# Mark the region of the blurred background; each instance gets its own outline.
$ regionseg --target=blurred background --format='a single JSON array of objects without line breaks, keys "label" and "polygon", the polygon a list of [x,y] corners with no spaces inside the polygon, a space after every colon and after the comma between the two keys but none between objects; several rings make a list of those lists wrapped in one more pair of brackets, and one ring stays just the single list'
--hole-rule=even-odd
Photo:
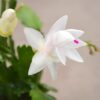
[{"label": "blurred background", "polygon": [[[67,60],[67,62],[66,66],[59,65],[58,68],[58,77],[55,81],[51,79],[48,69],[45,69],[42,80],[42,82],[45,82],[51,85],[56,87],[58,89],[58,93],[54,93],[54,95],[56,95],[58,99],[56,100],[100,100],[100,54],[96,54],[92,56],[90,54],[89,56],[88,49],[85,47],[81,48],[80,47],[79,51],[85,62],[83,63],[79,63],[69,60]],[[21,0],[18,2],[23,2],[30,6],[33,10],[37,12],[43,22],[43,32],[46,33],[47,33],[52,24],[59,18],[62,16],[67,14],[69,17],[67,28],[72,28],[84,30],[85,32],[84,36],[80,37],[84,40],[90,40],[94,43],[100,47],[100,0]],[[27,44],[22,28],[23,27],[19,24],[15,31],[14,38],[16,41],[16,45],[25,43]]]}]

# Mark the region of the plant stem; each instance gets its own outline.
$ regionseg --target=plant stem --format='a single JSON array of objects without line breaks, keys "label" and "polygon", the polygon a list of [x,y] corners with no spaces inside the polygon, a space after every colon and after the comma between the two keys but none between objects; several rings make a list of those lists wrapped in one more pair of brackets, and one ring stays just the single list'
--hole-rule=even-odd
[{"label": "plant stem", "polygon": [[2,0],[0,0],[0,16],[1,18],[2,10]]},{"label": "plant stem", "polygon": [[9,7],[9,0],[6,0],[6,7],[4,8],[8,9]]}]

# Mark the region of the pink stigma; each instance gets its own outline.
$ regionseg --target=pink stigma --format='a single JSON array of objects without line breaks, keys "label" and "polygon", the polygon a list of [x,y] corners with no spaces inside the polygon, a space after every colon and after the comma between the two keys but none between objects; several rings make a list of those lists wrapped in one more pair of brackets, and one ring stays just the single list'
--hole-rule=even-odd
[{"label": "pink stigma", "polygon": [[78,40],[74,40],[74,43],[78,44],[80,42]]}]

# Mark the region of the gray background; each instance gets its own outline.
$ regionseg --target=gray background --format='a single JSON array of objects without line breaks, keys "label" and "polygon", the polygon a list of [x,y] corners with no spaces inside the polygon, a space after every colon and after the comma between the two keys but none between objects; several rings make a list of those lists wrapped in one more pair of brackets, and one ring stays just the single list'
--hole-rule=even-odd
[{"label": "gray background", "polygon": [[[58,76],[57,80],[53,81],[50,76],[47,69],[45,69],[43,76],[42,82],[44,82],[56,87],[59,90],[58,93],[54,93],[54,95],[56,95],[58,99],[56,100],[100,100],[100,54],[97,54],[93,56],[90,56],[88,53],[88,49],[84,47],[80,49],[79,49],[81,56],[84,58],[85,62],[83,63],[79,63],[69,60],[68,61],[66,66],[59,65],[58,68]],[[60,17],[66,14],[70,16],[69,17],[67,28],[72,28],[81,29],[85,31],[85,33],[83,37],[81,38],[84,40],[91,40],[96,44],[99,46],[100,46],[100,6],[100,0],[19,0],[19,2],[23,2],[22,1],[32,7],[33,10],[37,12],[43,22],[43,32],[47,33],[47,32],[52,24]],[[27,43],[25,39],[24,34],[22,28],[23,27],[19,24],[16,30],[14,36],[15,41],[16,39],[16,45],[20,44],[21,46],[23,43]]]}]

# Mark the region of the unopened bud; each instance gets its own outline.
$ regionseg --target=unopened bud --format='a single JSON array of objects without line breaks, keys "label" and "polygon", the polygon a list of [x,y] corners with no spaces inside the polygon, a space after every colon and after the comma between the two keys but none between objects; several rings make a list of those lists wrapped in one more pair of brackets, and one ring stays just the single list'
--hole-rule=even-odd
[{"label": "unopened bud", "polygon": [[15,10],[11,9],[8,9],[4,11],[0,20],[0,35],[4,37],[6,37],[12,34],[15,28],[17,23],[17,19]]}]

